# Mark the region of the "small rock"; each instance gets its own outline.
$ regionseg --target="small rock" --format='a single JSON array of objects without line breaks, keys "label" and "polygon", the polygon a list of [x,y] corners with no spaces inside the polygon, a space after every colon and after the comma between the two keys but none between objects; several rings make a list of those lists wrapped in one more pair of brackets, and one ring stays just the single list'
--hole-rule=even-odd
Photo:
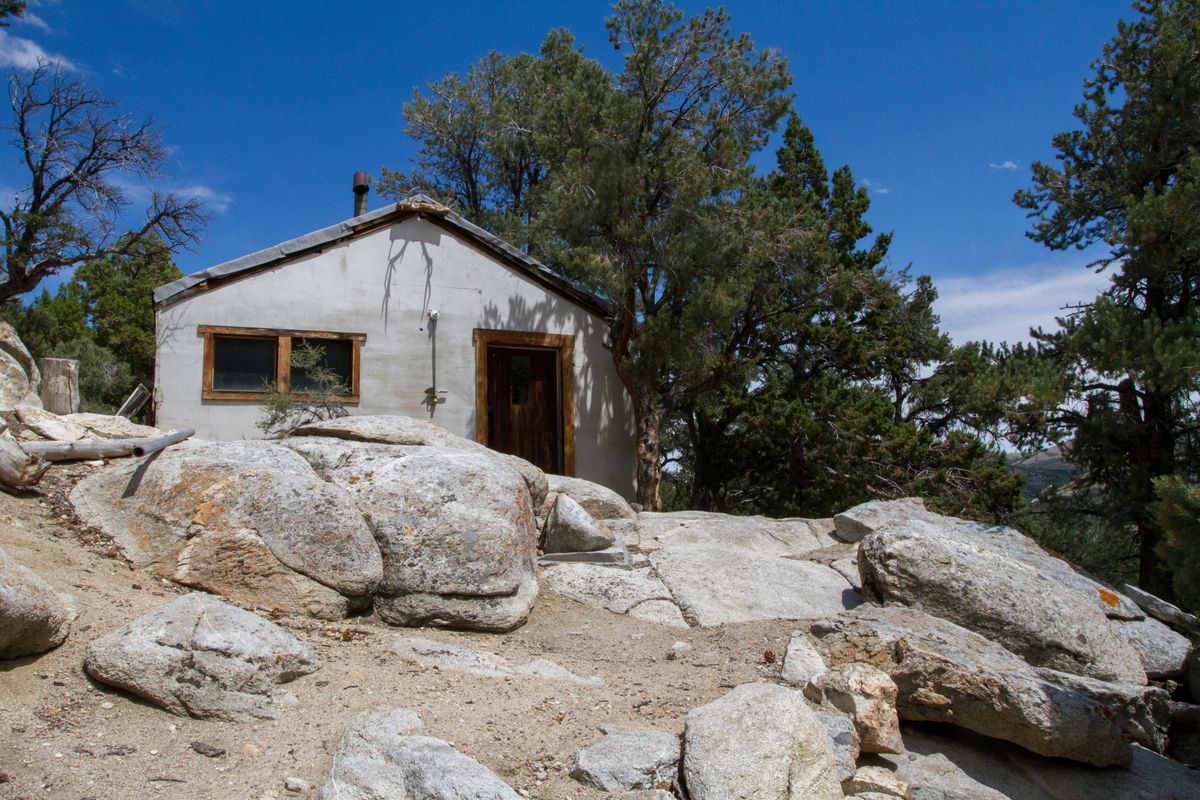
[{"label": "small rock", "polygon": [[843,796],[836,774],[832,743],[801,693],[775,684],[745,684],[707,705],[691,710],[686,718],[682,777],[693,800],[840,800]]},{"label": "small rock", "polygon": [[836,666],[825,672],[820,678],[819,685],[825,700],[839,710],[851,716],[859,736],[859,746],[862,753],[901,753],[904,749],[899,727],[899,719],[896,706],[898,691],[897,685],[887,673],[868,664],[855,663]]},{"label": "small rock", "polygon": [[285,779],[284,786],[287,791],[294,793],[305,793],[311,791],[311,786],[307,781],[295,776],[290,776]]},{"label": "small rock", "polygon": [[627,519],[636,519],[635,510],[620,495],[604,486],[581,479],[554,475],[547,475],[549,494],[565,494],[578,503],[596,520]]},{"label": "small rock", "polygon": [[431,737],[409,734],[420,722],[412,712],[402,709],[361,714],[349,724],[340,741],[330,774],[320,793],[321,800],[362,800],[366,798],[404,797],[408,800],[447,800],[454,797],[463,800],[515,800],[519,795],[483,764],[458,752],[447,742]]},{"label": "small rock", "polygon": [[858,769],[850,780],[843,783],[843,790],[850,794],[874,793],[880,795],[908,800],[912,799],[909,784],[902,780],[893,772],[883,767],[868,765]]},{"label": "small rock", "polygon": [[824,659],[807,634],[803,632],[794,632],[790,640],[785,653],[781,677],[788,683],[802,690],[806,690],[809,685],[819,680],[827,669]]},{"label": "small rock", "polygon": [[888,501],[870,501],[856,506],[834,517],[835,535],[843,541],[851,543],[857,542],[879,528],[890,523],[929,516],[922,498],[910,497]]},{"label": "small rock", "polygon": [[833,753],[837,779],[844,782],[853,776],[856,770],[856,763],[860,754],[858,733],[851,718],[844,713],[828,711],[824,709],[815,709],[814,714],[833,742]]},{"label": "small rock", "polygon": [[614,538],[611,532],[599,526],[582,506],[566,494],[559,494],[545,525],[544,552],[549,553],[576,552],[589,552],[604,549],[613,546]]},{"label": "small rock", "polygon": [[222,756],[226,753],[225,749],[198,740],[191,742],[190,746],[192,750],[208,758],[217,758]]},{"label": "small rock", "polygon": [[652,730],[640,731],[623,730],[610,726],[600,726],[605,735],[601,741],[579,752],[575,757],[570,773],[571,777],[582,784],[607,792],[641,789],[655,789],[664,784],[673,785],[680,756],[680,741],[673,733]]}]

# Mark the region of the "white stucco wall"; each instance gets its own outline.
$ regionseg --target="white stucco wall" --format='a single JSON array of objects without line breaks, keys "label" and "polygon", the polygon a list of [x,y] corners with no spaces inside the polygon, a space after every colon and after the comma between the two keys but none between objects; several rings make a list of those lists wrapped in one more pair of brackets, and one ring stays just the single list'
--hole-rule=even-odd
[{"label": "white stucco wall", "polygon": [[156,396],[160,428],[194,427],[199,437],[217,440],[260,437],[255,425],[262,407],[254,401],[213,401],[201,399],[204,342],[198,324],[366,333],[361,356],[361,404],[349,410],[354,414],[397,414],[430,419],[423,391],[434,382],[434,342],[425,315],[430,308],[440,311],[436,329],[436,384],[447,400],[433,411],[432,420],[457,435],[475,439],[475,361],[473,330],[479,328],[575,335],[574,373],[576,475],[632,496],[634,480],[633,424],[628,399],[605,348],[606,325],[583,308],[546,289],[463,239],[428,221],[413,217],[324,250],[216,287],[159,309],[157,316]]}]

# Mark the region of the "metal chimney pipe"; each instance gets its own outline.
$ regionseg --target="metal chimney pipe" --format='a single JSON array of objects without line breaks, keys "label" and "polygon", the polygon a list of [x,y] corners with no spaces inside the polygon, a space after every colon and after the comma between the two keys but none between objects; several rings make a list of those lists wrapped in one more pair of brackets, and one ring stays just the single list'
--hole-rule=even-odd
[{"label": "metal chimney pipe", "polygon": [[362,216],[367,210],[367,197],[369,190],[369,185],[367,176],[364,171],[355,171],[353,179],[353,191],[355,196],[354,205],[354,217]]}]

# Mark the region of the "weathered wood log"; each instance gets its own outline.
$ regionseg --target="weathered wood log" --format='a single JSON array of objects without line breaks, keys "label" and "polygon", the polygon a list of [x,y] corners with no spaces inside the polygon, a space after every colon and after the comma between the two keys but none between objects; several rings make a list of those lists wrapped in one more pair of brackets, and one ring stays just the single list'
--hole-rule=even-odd
[{"label": "weathered wood log", "polygon": [[117,415],[130,419],[140,410],[151,397],[151,393],[143,384],[139,383],[117,411]]},{"label": "weathered wood log", "polygon": [[35,485],[51,464],[39,455],[26,452],[15,440],[5,436],[0,436],[0,483],[11,488],[20,488]]},{"label": "weathered wood log", "polygon": [[80,404],[78,370],[78,361],[73,359],[51,358],[43,358],[38,362],[42,377],[40,396],[44,409],[60,415],[78,413]]},{"label": "weathered wood log", "polygon": [[53,462],[134,456],[143,456],[156,452],[193,436],[195,431],[191,428],[162,436],[132,439],[85,439],[74,441],[54,441],[21,443],[20,447],[29,454],[39,456],[46,461]]}]

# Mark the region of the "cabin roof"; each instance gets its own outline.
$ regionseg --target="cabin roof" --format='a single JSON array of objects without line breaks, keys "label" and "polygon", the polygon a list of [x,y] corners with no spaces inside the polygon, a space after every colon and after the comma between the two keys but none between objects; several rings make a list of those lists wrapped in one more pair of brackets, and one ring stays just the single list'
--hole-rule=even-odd
[{"label": "cabin roof", "polygon": [[298,257],[322,250],[332,244],[349,240],[410,217],[425,218],[473,243],[540,285],[601,317],[611,317],[611,308],[608,303],[506,241],[476,225],[424,194],[415,194],[406,199],[264,249],[196,272],[156,288],[153,294],[156,307],[163,307],[244,276],[286,263]]}]

